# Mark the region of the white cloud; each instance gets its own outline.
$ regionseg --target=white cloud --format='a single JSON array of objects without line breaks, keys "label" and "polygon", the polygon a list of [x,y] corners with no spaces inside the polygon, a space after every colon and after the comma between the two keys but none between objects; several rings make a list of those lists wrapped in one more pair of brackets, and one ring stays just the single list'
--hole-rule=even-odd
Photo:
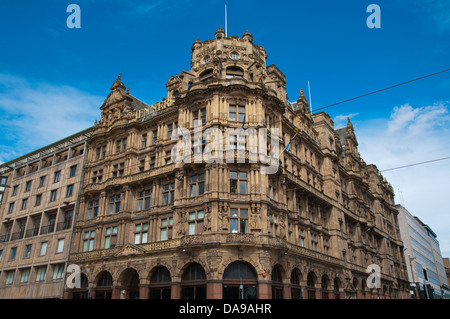
[{"label": "white cloud", "polygon": [[[384,170],[402,166],[450,156],[450,141],[449,137],[450,121],[449,102],[442,102],[427,106],[415,107],[407,104],[394,108],[389,119],[378,119],[363,123],[353,122],[358,139],[360,153],[367,164],[376,164],[379,170]],[[382,173],[392,185],[396,194],[396,202],[404,205],[413,215],[417,216],[437,233],[443,255],[450,256],[450,216],[449,212],[450,166],[450,160],[448,160],[383,172]],[[403,203],[400,202],[402,196]]]},{"label": "white cloud", "polygon": [[0,74],[0,125],[2,133],[0,140],[1,151],[0,160],[5,162],[78,132],[91,126],[100,114],[99,108],[105,98],[90,94],[69,86],[61,86],[44,83],[35,84],[20,77],[7,74]]},{"label": "white cloud", "polygon": [[333,120],[335,129],[336,128],[340,128],[343,127],[347,125],[347,118],[351,119],[360,114],[358,113],[349,113],[351,114],[343,115],[339,115],[335,116]]}]

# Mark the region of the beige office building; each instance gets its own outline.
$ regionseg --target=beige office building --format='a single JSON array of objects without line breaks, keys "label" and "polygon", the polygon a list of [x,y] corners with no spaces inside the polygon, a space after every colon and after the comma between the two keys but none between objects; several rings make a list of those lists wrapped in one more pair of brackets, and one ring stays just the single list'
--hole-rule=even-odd
[{"label": "beige office building", "polygon": [[85,149],[85,143],[90,134],[89,129],[6,163],[0,165],[0,175],[5,179],[1,182],[8,186],[4,191],[0,208],[1,223],[0,232],[0,299],[45,298],[62,298],[63,292],[66,264],[70,247],[74,214],[76,208]]}]

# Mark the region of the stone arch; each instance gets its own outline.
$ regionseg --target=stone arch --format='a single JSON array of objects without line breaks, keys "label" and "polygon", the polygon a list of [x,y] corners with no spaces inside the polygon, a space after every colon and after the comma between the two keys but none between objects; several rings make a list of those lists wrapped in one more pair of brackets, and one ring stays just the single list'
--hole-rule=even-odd
[{"label": "stone arch", "polygon": [[307,283],[308,299],[316,299],[316,286],[318,278],[314,270],[310,270],[307,275]]},{"label": "stone arch", "polygon": [[261,268],[261,264],[260,264],[256,262],[251,258],[246,258],[238,259],[238,260],[232,257],[229,257],[228,259],[221,263],[219,268],[218,271],[219,278],[222,278],[226,268],[232,263],[238,261],[244,262],[249,264],[253,268],[256,273],[258,280],[264,279],[262,275],[262,273],[265,271]]},{"label": "stone arch", "polygon": [[249,263],[241,260],[237,260],[233,262],[228,264],[223,273],[223,284],[222,291],[224,299],[257,299],[258,283],[258,276],[255,268]]},{"label": "stone arch", "polygon": [[150,299],[171,299],[171,285],[172,279],[170,271],[166,266],[160,264],[152,268],[149,273],[149,295]]},{"label": "stone arch", "polygon": [[140,295],[139,296],[140,290],[139,292],[140,282],[140,278],[138,271],[132,267],[128,267],[121,272],[118,278],[117,283],[121,290],[121,294],[120,299],[139,299]]},{"label": "stone arch", "polygon": [[301,299],[303,298],[301,285],[302,287],[302,277],[303,277],[302,273],[299,268],[295,267],[294,267],[291,272],[290,276],[291,292],[291,298],[294,299]]},{"label": "stone arch", "polygon": [[286,277],[286,275],[284,269],[281,264],[276,263],[273,267],[271,273],[270,279],[272,283],[272,298],[275,299],[282,299],[283,297],[283,282]]},{"label": "stone arch", "polygon": [[181,299],[206,299],[206,284],[207,276],[206,271],[203,265],[197,262],[193,261],[188,263],[182,267],[181,278]]},{"label": "stone arch", "polygon": [[115,281],[111,273],[112,272],[106,271],[108,270],[103,270],[99,272],[95,278],[94,283],[95,286],[94,291],[94,295],[95,299],[112,299],[112,295],[113,287]]}]

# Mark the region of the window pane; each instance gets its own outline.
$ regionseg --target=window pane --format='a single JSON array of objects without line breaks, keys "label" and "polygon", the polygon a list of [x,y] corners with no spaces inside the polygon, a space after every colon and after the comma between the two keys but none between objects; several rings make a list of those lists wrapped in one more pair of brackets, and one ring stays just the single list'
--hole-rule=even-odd
[{"label": "window pane", "polygon": [[191,186],[190,184],[190,197],[195,197],[196,195],[196,186],[197,186],[196,184],[192,184]]},{"label": "window pane", "polygon": [[137,206],[137,211],[141,211],[143,207],[143,201],[142,199],[138,199]]},{"label": "window pane", "polygon": [[142,243],[147,243],[148,241],[148,234],[147,232],[143,232],[142,235]]},{"label": "window pane", "polygon": [[110,237],[109,236],[105,238],[105,247],[107,250],[110,246]]},{"label": "window pane", "polygon": [[145,198],[145,208],[146,210],[150,208],[150,197],[146,197],[148,198]]},{"label": "window pane", "polygon": [[90,240],[89,243],[89,251],[92,251],[94,246],[94,240]]},{"label": "window pane", "polygon": [[161,229],[161,240],[167,240],[167,229]]},{"label": "window pane", "polygon": [[167,226],[167,219],[162,219],[161,222],[161,226],[164,226],[162,227]]},{"label": "window pane", "polygon": [[230,171],[230,178],[235,179],[237,178],[237,172],[233,171]]},{"label": "window pane", "polygon": [[143,226],[143,230],[145,230],[143,231],[148,230],[149,223],[148,225],[148,223],[144,223]]},{"label": "window pane", "polygon": [[195,233],[195,222],[191,222],[190,224],[189,222],[189,235],[194,235]]},{"label": "window pane", "polygon": [[135,234],[134,244],[140,244],[140,233],[136,233],[138,234]]},{"label": "window pane", "polygon": [[204,193],[204,182],[202,182],[198,184],[199,188],[198,193],[198,195],[203,195]]},{"label": "window pane", "polygon": [[198,211],[197,216],[198,219],[203,219],[204,217],[204,211]]},{"label": "window pane", "polygon": [[230,209],[230,213],[231,217],[238,217],[238,209],[236,209],[232,208],[234,209]]},{"label": "window pane", "polygon": [[244,217],[244,218],[248,217],[248,209],[241,209],[240,212],[240,217]]},{"label": "window pane", "polygon": [[233,193],[237,193],[237,180],[230,180],[230,192]]},{"label": "window pane", "polygon": [[246,193],[247,193],[247,181],[240,181],[240,192],[241,194]]},{"label": "window pane", "polygon": [[248,178],[247,177],[247,173],[245,172],[239,172],[239,178],[244,179]]},{"label": "window pane", "polygon": [[248,223],[247,219],[241,219],[240,222],[240,232],[243,233],[248,233],[248,231],[247,227]]},{"label": "window pane", "polygon": [[195,216],[196,215],[195,212],[191,212],[193,213],[189,213],[189,220],[195,220],[196,219]]},{"label": "window pane", "polygon": [[237,233],[238,231],[238,220],[236,219],[230,219],[230,229],[231,233]]}]

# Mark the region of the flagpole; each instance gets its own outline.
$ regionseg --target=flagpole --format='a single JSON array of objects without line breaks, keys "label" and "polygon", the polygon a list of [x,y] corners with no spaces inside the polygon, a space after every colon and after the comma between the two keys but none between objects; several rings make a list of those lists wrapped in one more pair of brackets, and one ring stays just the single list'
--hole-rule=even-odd
[{"label": "flagpole", "polygon": [[310,109],[312,113],[312,106],[311,95],[310,82],[308,79],[308,85],[309,95],[309,99]]},{"label": "flagpole", "polygon": [[225,3],[225,34],[227,38],[227,6]]}]

